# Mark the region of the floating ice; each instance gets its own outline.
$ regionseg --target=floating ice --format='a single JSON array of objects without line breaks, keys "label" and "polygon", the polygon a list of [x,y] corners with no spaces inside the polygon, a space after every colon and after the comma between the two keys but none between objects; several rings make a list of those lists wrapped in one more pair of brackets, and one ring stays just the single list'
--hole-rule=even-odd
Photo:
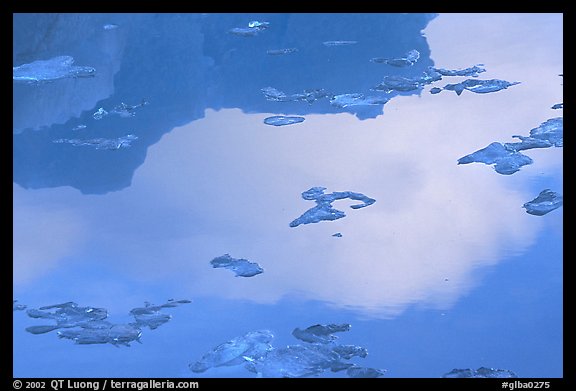
[{"label": "floating ice", "polygon": [[414,65],[418,60],[421,54],[417,50],[413,49],[415,50],[411,50],[405,54],[405,57],[399,58],[391,58],[393,59],[379,57],[373,58],[369,61],[376,63],[382,63],[393,66],[398,67],[405,67]]},{"label": "floating ice", "polygon": [[87,126],[83,124],[81,124],[76,126],[71,130],[76,131],[81,130],[87,128]]},{"label": "floating ice", "polygon": [[143,332],[136,325],[130,324],[112,324],[108,322],[101,322],[103,323],[83,326],[79,329],[65,330],[57,332],[59,338],[69,339],[73,341],[77,344],[104,344],[109,343],[116,346],[121,345],[130,347],[130,342],[136,341],[140,343],[140,338]]},{"label": "floating ice", "polygon": [[264,119],[264,123],[268,125],[279,126],[289,125],[291,124],[300,123],[304,121],[305,119],[304,117],[294,116],[272,116]]},{"label": "floating ice", "polygon": [[109,113],[101,107],[97,111],[93,113],[93,117],[95,120],[99,120],[108,115]]},{"label": "floating ice", "polygon": [[350,330],[351,326],[350,324],[334,324],[322,325],[318,324],[309,327],[303,330],[299,328],[295,328],[292,333],[293,336],[305,342],[314,343],[322,343],[324,344],[332,342],[339,337],[332,335],[333,333],[338,332],[345,332]]},{"label": "floating ice", "polygon": [[343,41],[326,41],[322,44],[328,47],[339,46],[343,46],[352,45],[357,43],[357,41],[347,41],[341,40]]},{"label": "floating ice", "polygon": [[430,93],[433,94],[437,94],[441,92],[442,90],[442,89],[438,87],[434,87],[430,89]]},{"label": "floating ice", "polygon": [[150,104],[144,98],[141,103],[136,105],[129,105],[122,102],[118,105],[113,108],[114,109],[110,111],[110,114],[116,114],[124,118],[134,117],[136,113],[135,112],[136,109],[144,106]]},{"label": "floating ice", "polygon": [[248,27],[251,28],[256,28],[261,30],[266,29],[268,28],[270,24],[269,22],[252,21],[248,23]]},{"label": "floating ice", "polygon": [[341,237],[343,236],[342,233],[338,232],[336,233],[335,233],[331,236],[336,237]]},{"label": "floating ice", "polygon": [[160,312],[163,308],[168,308],[175,307],[181,304],[190,303],[190,300],[180,300],[178,301],[170,300],[166,303],[161,305],[153,305],[148,302],[145,303],[145,307],[138,307],[131,310],[130,313],[134,318],[136,322],[135,324],[140,327],[147,327],[152,330],[156,329],[163,324],[168,322],[172,318],[171,315]]},{"label": "floating ice", "polygon": [[69,56],[60,56],[47,60],[39,60],[28,64],[24,64],[13,68],[13,80],[19,82],[34,83],[47,82],[67,78],[75,78],[94,77],[96,72],[94,68],[86,66],[77,66],[73,65],[74,61],[73,57]]},{"label": "floating ice", "polygon": [[541,216],[546,214],[558,208],[563,205],[563,197],[559,193],[551,191],[550,189],[545,189],[534,199],[524,204],[522,208],[525,208],[527,213],[534,215]]},{"label": "floating ice", "polygon": [[19,300],[13,300],[13,311],[21,311],[26,309],[28,307],[25,305],[21,304],[17,304],[17,301]]},{"label": "floating ice", "polygon": [[225,254],[225,255],[215,258],[210,262],[214,268],[224,268],[234,271],[237,277],[239,276],[244,277],[251,277],[263,273],[263,268],[257,263],[251,262],[245,259],[238,259],[232,258],[229,254]]},{"label": "floating ice", "polygon": [[307,211],[298,218],[290,223],[290,227],[296,227],[301,224],[305,224],[316,223],[325,220],[329,221],[339,219],[345,217],[345,213],[341,211],[337,210],[332,207],[332,202],[342,199],[348,198],[354,200],[362,201],[362,203],[349,206],[353,209],[359,209],[373,204],[375,200],[364,195],[364,194],[347,191],[343,192],[335,192],[328,194],[324,194],[325,187],[314,187],[302,193],[302,198],[306,200],[314,200],[317,205]]},{"label": "floating ice", "polygon": [[411,91],[421,89],[425,85],[429,84],[435,81],[441,80],[442,77],[439,73],[435,72],[433,68],[430,68],[419,77],[410,78],[399,76],[386,76],[381,83],[372,88],[374,90],[387,92],[388,93],[392,91]]},{"label": "floating ice", "polygon": [[278,55],[284,55],[294,53],[298,51],[298,49],[296,48],[284,48],[282,49],[275,49],[267,50],[266,54],[275,56]]},{"label": "floating ice", "polygon": [[106,30],[114,30],[118,28],[119,26],[116,24],[107,24],[103,26],[103,29]]},{"label": "floating ice", "polygon": [[563,109],[563,103],[557,103],[559,104],[555,104],[550,108],[553,109]]},{"label": "floating ice", "polygon": [[556,117],[548,120],[538,126],[537,128],[531,129],[529,137],[517,136],[518,135],[512,136],[520,139],[522,143],[507,143],[507,145],[516,150],[520,150],[533,148],[552,147],[550,146],[559,147],[563,147],[563,117]]},{"label": "floating ice", "polygon": [[351,366],[353,367],[348,368],[346,372],[350,378],[377,378],[386,374],[386,370],[356,366]]},{"label": "floating ice", "polygon": [[518,376],[513,372],[509,370],[481,367],[476,370],[468,369],[454,369],[450,372],[442,376],[445,378],[517,378]]},{"label": "floating ice", "polygon": [[267,100],[272,101],[284,102],[295,101],[305,101],[311,104],[315,101],[321,98],[328,97],[329,93],[323,89],[304,90],[304,93],[298,93],[289,95],[272,87],[266,87],[261,89]]},{"label": "floating ice", "polygon": [[433,70],[437,72],[443,76],[465,76],[478,77],[479,73],[486,72],[485,68],[483,68],[483,64],[478,64],[464,69],[450,70],[442,68],[433,68]]},{"label": "floating ice", "polygon": [[449,84],[443,87],[444,90],[448,90],[456,92],[457,95],[459,95],[465,90],[480,94],[496,92],[521,83],[519,82],[510,82],[502,80],[494,79],[486,80],[468,79],[460,83],[454,84]]},{"label": "floating ice", "polygon": [[494,168],[499,174],[509,175],[518,171],[522,166],[530,164],[534,161],[531,158],[504,145],[497,142],[493,142],[488,146],[473,153],[458,159],[458,164],[467,164],[475,162],[484,163],[488,165],[495,164]]},{"label": "floating ice", "polygon": [[243,363],[257,360],[263,357],[272,347],[270,344],[274,337],[272,333],[268,330],[259,330],[257,331],[249,332],[243,336],[235,338],[217,346],[212,350],[208,352],[198,361],[189,365],[190,370],[197,373],[203,372],[212,367],[229,366],[238,365]]},{"label": "floating ice", "polygon": [[388,102],[390,100],[387,98],[373,97],[366,97],[360,93],[353,93],[349,94],[334,95],[331,99],[330,104],[337,107],[343,108],[351,106],[379,105],[382,105]]},{"label": "floating ice", "polygon": [[[56,325],[42,326],[32,326],[25,329],[32,334],[41,334],[61,328],[70,328],[84,325],[90,322],[104,320],[108,315],[107,310],[103,308],[85,307],[79,307],[74,301],[65,303],[41,307],[38,309],[31,309],[27,310],[28,316],[33,318],[50,319],[55,321]],[[47,311],[54,309],[54,311]]]},{"label": "floating ice", "polygon": [[91,139],[65,139],[67,138],[53,140],[54,143],[66,143],[70,144],[74,146],[88,146],[93,147],[98,150],[117,150],[123,148],[130,148],[133,141],[138,139],[138,137],[132,134],[128,134],[128,135],[114,139],[99,138]]},{"label": "floating ice", "polygon": [[259,32],[268,28],[270,24],[269,22],[252,21],[248,23],[248,27],[237,27],[228,31],[235,35],[247,37],[256,36]]}]

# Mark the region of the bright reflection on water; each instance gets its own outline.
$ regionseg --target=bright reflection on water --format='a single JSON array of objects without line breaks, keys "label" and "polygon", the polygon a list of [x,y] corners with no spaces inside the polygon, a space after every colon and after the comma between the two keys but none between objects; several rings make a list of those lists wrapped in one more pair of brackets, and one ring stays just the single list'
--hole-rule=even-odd
[{"label": "bright reflection on water", "polygon": [[[108,308],[111,317],[123,322],[129,310],[147,301],[160,304],[170,297],[191,299],[194,303],[171,311],[172,322],[146,334],[142,345],[119,349],[108,346],[77,346],[54,335],[31,336],[22,330],[34,322],[23,313],[14,312],[14,376],[195,376],[186,367],[218,344],[250,331],[268,327],[275,332],[278,346],[297,343],[290,336],[291,329],[324,322],[351,322],[352,332],[340,340],[365,346],[371,354],[361,364],[386,369],[389,377],[439,377],[453,369],[484,366],[510,369],[527,377],[562,377],[561,279],[562,275],[562,208],[542,217],[528,215],[521,206],[547,187],[562,194],[562,148],[526,151],[535,161],[511,176],[500,175],[484,164],[456,165],[456,160],[495,141],[510,142],[514,134],[526,135],[543,121],[563,114],[549,107],[562,101],[562,16],[530,14],[440,15],[431,21],[424,31],[434,66],[455,69],[483,63],[488,71],[479,76],[522,83],[494,94],[430,94],[428,85],[420,95],[397,96],[384,106],[384,114],[364,121],[349,113],[298,112],[298,107],[275,101],[266,111],[245,113],[240,108],[205,109],[204,117],[173,128],[148,148],[143,163],[138,165],[128,187],[82,193],[65,182],[23,167],[21,139],[15,138],[15,172],[26,172],[25,189],[16,174],[14,188],[14,298],[31,308],[68,301]],[[327,192],[352,190],[377,200],[374,204],[356,211],[347,207],[358,201],[334,201],[334,207],[347,213],[343,219],[289,228],[289,223],[315,204],[299,195],[313,186],[325,186]],[[230,272],[212,268],[209,261],[226,253],[261,264],[265,273],[249,278],[234,277]],[[112,151],[83,151],[58,145],[46,155],[85,153],[101,162],[97,176],[109,175],[115,181],[123,167],[104,161],[109,155],[133,153],[131,149]],[[157,95],[132,118],[109,120],[125,134],[146,127],[146,110],[157,119],[167,115]],[[262,120],[274,114],[305,114],[305,122],[281,127],[267,126]],[[239,366],[206,371],[205,376],[252,376]],[[56,130],[25,130],[20,137],[39,137],[36,132],[51,132],[46,142],[58,137]],[[86,119],[107,101],[82,107]],[[111,54],[122,52],[124,40],[106,45]],[[114,98],[136,105],[143,97],[139,95]],[[49,107],[38,118],[57,123]],[[519,318],[508,323],[497,320],[502,312]],[[392,75],[386,64],[367,64]],[[532,353],[527,356],[522,346],[530,338]],[[297,84],[289,93],[317,86]],[[445,77],[437,86],[464,80]],[[91,171],[86,168],[82,181],[90,182]],[[302,110],[317,110],[314,106],[300,102]],[[65,80],[80,89],[82,80]],[[46,366],[43,357],[59,358]],[[330,50],[355,50],[351,45]],[[243,48],[247,37],[236,37]]]}]

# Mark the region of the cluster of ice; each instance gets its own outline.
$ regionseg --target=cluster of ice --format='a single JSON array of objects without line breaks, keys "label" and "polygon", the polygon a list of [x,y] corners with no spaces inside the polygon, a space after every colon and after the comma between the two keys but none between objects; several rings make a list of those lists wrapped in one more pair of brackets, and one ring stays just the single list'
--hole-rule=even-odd
[{"label": "cluster of ice", "polygon": [[127,148],[131,147],[132,142],[138,139],[138,137],[132,134],[131,134],[114,139],[101,138],[87,139],[70,139],[64,138],[53,140],[54,143],[65,143],[70,144],[74,146],[87,146],[92,147],[98,150],[117,150],[123,148]]},{"label": "cluster of ice", "polygon": [[405,67],[414,65],[418,60],[420,58],[420,54],[417,50],[413,49],[406,53],[404,57],[398,58],[387,58],[379,57],[373,58],[369,61],[376,63],[381,63],[397,67]]},{"label": "cluster of ice", "polygon": [[526,137],[517,135],[511,136],[519,139],[521,142],[511,143],[504,143],[494,142],[482,149],[458,159],[458,164],[466,164],[476,162],[484,163],[489,165],[494,164],[494,168],[499,174],[509,175],[518,171],[522,166],[530,164],[533,162],[531,158],[519,152],[519,151],[537,148],[563,147],[563,117],[558,117],[547,120],[534,129],[530,130],[530,135]]},{"label": "cluster of ice", "polygon": [[232,34],[245,37],[250,37],[258,35],[258,33],[268,28],[270,24],[269,22],[252,21],[248,23],[248,27],[237,27],[228,31]]},{"label": "cluster of ice", "polygon": [[524,204],[522,208],[525,208],[527,213],[534,215],[541,216],[546,214],[558,208],[563,205],[563,197],[559,193],[551,191],[550,189],[546,189],[541,191],[538,196],[534,199]]},{"label": "cluster of ice", "polygon": [[278,116],[274,116],[268,117],[264,119],[264,123],[268,125],[279,126],[289,125],[291,124],[300,123],[304,121],[305,119],[304,117],[296,116],[284,116],[280,115]]},{"label": "cluster of ice", "polygon": [[106,111],[103,107],[99,108],[96,112],[93,113],[93,117],[95,120],[99,120],[110,114],[114,114],[124,118],[128,118],[133,117],[137,114],[135,110],[139,108],[149,104],[149,102],[144,99],[139,104],[133,105],[129,105],[122,102],[118,105],[116,105],[111,111]]},{"label": "cluster of ice", "polygon": [[74,65],[74,58],[70,56],[60,56],[47,60],[38,60],[31,63],[21,65],[13,68],[13,81],[29,83],[34,84],[44,82],[49,82],[67,78],[79,78],[94,77],[97,71],[93,68],[88,66],[78,66]]},{"label": "cluster of ice", "polygon": [[346,370],[348,377],[378,377],[384,375],[385,370],[362,367],[347,361],[355,357],[366,357],[368,353],[365,348],[354,345],[339,345],[334,342],[336,338],[330,333],[350,330],[350,324],[331,324],[327,325],[315,325],[303,330],[298,328],[294,330],[293,335],[307,343],[276,348],[271,345],[274,335],[270,330],[258,330],[233,339],[219,345],[202,356],[200,360],[188,366],[195,373],[203,372],[213,367],[243,365],[248,370],[256,374],[260,377],[281,377],[298,378],[318,375],[329,370],[334,372]]},{"label": "cluster of ice", "polygon": [[468,79],[459,83],[446,85],[442,88],[435,87],[430,90],[431,94],[436,94],[444,90],[454,91],[458,96],[465,90],[480,94],[496,92],[521,83],[519,82],[509,82],[504,80],[494,79],[484,80],[472,79]]},{"label": "cluster of ice", "polygon": [[345,217],[345,213],[332,207],[332,202],[339,200],[348,198],[354,200],[362,201],[362,203],[351,205],[350,208],[357,209],[372,205],[376,200],[368,197],[363,194],[347,191],[324,194],[325,187],[314,187],[302,193],[302,198],[306,200],[312,200],[316,202],[316,206],[308,210],[299,217],[290,223],[290,227],[296,227],[302,224],[316,223],[322,221],[329,221],[339,219]]},{"label": "cluster of ice", "polygon": [[252,277],[259,274],[263,273],[264,269],[257,263],[249,261],[245,259],[237,259],[232,257],[228,254],[215,258],[210,262],[214,268],[223,268],[228,269],[232,271],[236,274],[236,277]]},{"label": "cluster of ice", "polygon": [[188,300],[174,300],[170,299],[164,304],[157,306],[147,303],[145,307],[135,308],[129,311],[136,321],[126,324],[117,324],[107,321],[108,312],[105,308],[82,307],[73,302],[69,302],[41,307],[37,309],[26,310],[29,317],[41,319],[51,319],[55,324],[26,327],[26,331],[35,334],[41,334],[57,330],[58,337],[71,340],[78,344],[104,344],[108,343],[117,346],[121,345],[128,346],[134,341],[140,342],[140,338],[142,334],[142,327],[148,327],[153,330],[172,319],[169,315],[160,312],[161,309],[175,307],[182,304],[191,302]]},{"label": "cluster of ice", "polygon": [[476,370],[470,369],[454,369],[448,373],[442,376],[444,378],[517,378],[518,376],[513,372],[509,370],[481,367]]}]

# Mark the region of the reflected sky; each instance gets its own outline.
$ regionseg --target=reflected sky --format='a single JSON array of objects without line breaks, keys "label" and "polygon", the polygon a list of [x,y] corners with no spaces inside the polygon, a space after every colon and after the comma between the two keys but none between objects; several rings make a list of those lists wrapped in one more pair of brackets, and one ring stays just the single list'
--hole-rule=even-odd
[{"label": "reflected sky", "polygon": [[[525,151],[535,162],[511,176],[502,176],[483,164],[456,165],[457,159],[494,141],[511,142],[513,134],[525,134],[545,120],[562,114],[549,107],[562,101],[562,15],[548,14],[440,14],[423,30],[434,66],[455,69],[483,63],[488,71],[480,77],[522,82],[517,86],[492,94],[430,94],[428,85],[421,94],[398,96],[386,103],[383,115],[362,120],[350,113],[308,113],[303,123],[280,127],[265,125],[265,117],[292,113],[277,101],[275,111],[247,112],[237,108],[206,109],[200,119],[173,128],[145,150],[145,160],[135,170],[128,187],[103,194],[85,194],[70,186],[27,189],[14,183],[14,297],[24,304],[38,306],[68,301],[108,308],[119,319],[146,300],[161,303],[170,297],[192,299],[192,304],[173,311],[173,321],[154,332],[139,348],[152,354],[162,347],[177,346],[178,331],[192,333],[178,352],[151,371],[148,357],[133,361],[124,369],[129,376],[192,376],[185,368],[213,346],[252,329],[273,328],[280,344],[292,343],[290,330],[324,321],[353,323],[348,343],[364,342],[371,354],[364,364],[387,369],[390,377],[437,377],[458,367],[502,366],[527,377],[562,376],[561,318],[562,208],[543,217],[529,216],[521,206],[547,187],[562,194],[562,148]],[[58,357],[79,357],[77,347],[52,335],[30,337],[21,330],[32,322],[22,313],[14,313],[14,339],[24,347],[14,353],[16,376],[55,376],[69,373],[63,363],[44,370],[29,364],[35,351],[52,352]],[[354,191],[377,200],[373,205],[355,211],[347,207],[357,201],[335,201],[334,206],[348,215],[336,221],[290,227],[289,223],[313,205],[300,194],[313,186],[324,186],[329,191]],[[130,349],[120,349],[110,363],[90,367],[89,362],[108,357],[114,347],[90,346],[94,358],[84,358],[73,373],[88,376],[123,376],[111,363],[136,358]],[[211,268],[210,260],[226,253],[261,264],[265,272],[249,279]],[[96,151],[102,172],[114,174],[114,165],[104,160],[123,151]],[[210,371],[206,376],[249,376],[240,369],[229,368]],[[534,351],[547,353],[524,355],[523,338],[534,337]],[[523,318],[506,323],[496,319],[498,310]],[[548,278],[529,290],[525,284],[540,275]],[[472,341],[482,333],[495,336],[492,342]],[[461,79],[445,77],[440,86]],[[519,325],[516,336],[506,331]],[[133,105],[143,97],[132,96]],[[432,363],[440,353],[444,358]]]}]

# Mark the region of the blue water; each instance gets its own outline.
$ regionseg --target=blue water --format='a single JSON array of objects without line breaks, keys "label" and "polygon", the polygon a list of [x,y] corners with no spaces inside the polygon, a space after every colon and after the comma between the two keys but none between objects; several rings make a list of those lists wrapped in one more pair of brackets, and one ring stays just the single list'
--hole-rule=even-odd
[{"label": "blue water", "polygon": [[[13,67],[70,55],[75,62],[58,61],[60,68],[16,68],[13,93],[13,298],[27,309],[13,311],[13,377],[257,377],[242,365],[216,366],[195,374],[189,367],[218,345],[258,330],[270,330],[274,349],[307,343],[292,336],[293,329],[317,325],[352,325],[333,342],[366,348],[369,355],[344,361],[363,367],[386,370],[385,378],[438,378],[454,369],[497,368],[530,378],[563,376],[563,207],[537,217],[522,207],[546,189],[563,195],[563,147],[522,150],[533,162],[501,176],[492,166],[478,163],[458,165],[458,159],[493,143],[512,143],[549,119],[563,116],[554,106],[563,102],[563,18],[561,14],[450,14],[14,14]],[[32,335],[26,327],[57,324],[53,319],[33,319],[25,311],[72,301],[83,307],[105,308],[112,325],[134,322],[131,309],[166,303],[171,299],[192,301],[173,308],[161,308],[158,328],[141,327],[140,342],[80,344],[56,334],[79,326]],[[320,216],[294,227],[290,223],[314,206],[302,193],[312,188],[326,188],[326,194],[344,194]],[[486,93],[430,91],[470,79],[521,83]],[[210,261],[225,254],[257,264],[264,272],[245,277],[211,267]],[[480,64],[486,71],[475,75],[431,77],[430,67],[456,72]],[[305,118],[272,127],[264,121],[273,115]],[[351,209],[359,200],[348,194],[376,200],[365,208]],[[347,372],[326,370],[317,377],[345,377]],[[389,93],[378,87],[385,80],[396,83]],[[275,370],[286,364],[264,361]]]}]

